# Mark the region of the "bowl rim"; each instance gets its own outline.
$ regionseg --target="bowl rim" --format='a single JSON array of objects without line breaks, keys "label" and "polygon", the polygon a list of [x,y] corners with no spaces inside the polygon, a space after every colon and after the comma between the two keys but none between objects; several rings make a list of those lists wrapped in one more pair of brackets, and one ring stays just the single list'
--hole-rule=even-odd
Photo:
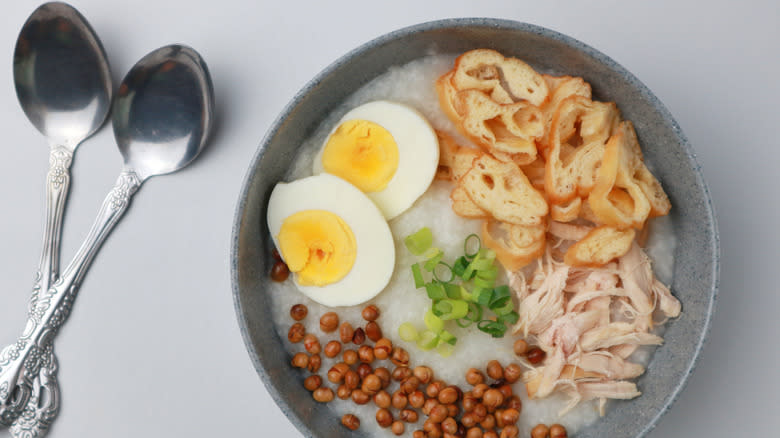
[{"label": "bowl rim", "polygon": [[328,76],[355,57],[387,42],[416,33],[443,29],[476,27],[519,30],[556,40],[601,62],[634,84],[640,92],[671,126],[680,141],[683,151],[692,164],[696,183],[703,191],[708,221],[712,223],[711,244],[713,248],[712,279],[711,297],[704,325],[685,373],[658,411],[640,431],[636,438],[644,437],[657,426],[660,419],[672,406],[688,383],[709,337],[719,292],[721,251],[719,231],[713,200],[692,146],[671,113],[656,95],[632,73],[607,55],[572,37],[554,30],[534,24],[512,20],[486,17],[463,17],[428,21],[398,29],[369,40],[336,59],[305,84],[285,106],[271,124],[256,150],[242,181],[242,186],[235,211],[231,237],[230,262],[231,287],[236,315],[244,344],[256,371],[271,397],[290,422],[305,436],[314,436],[313,431],[296,416],[282,398],[277,388],[271,385],[266,369],[255,352],[244,315],[238,278],[238,258],[241,223],[254,173],[270,141],[276,134],[284,122],[312,89]]}]

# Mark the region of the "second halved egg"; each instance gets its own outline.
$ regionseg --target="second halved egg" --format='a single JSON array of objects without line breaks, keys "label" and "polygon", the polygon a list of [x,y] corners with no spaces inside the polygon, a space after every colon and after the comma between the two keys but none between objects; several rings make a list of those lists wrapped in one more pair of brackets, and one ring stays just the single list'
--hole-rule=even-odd
[{"label": "second halved egg", "polygon": [[439,160],[439,150],[436,134],[426,119],[417,111],[405,105],[387,101],[375,101],[357,107],[345,114],[330,134],[315,158],[313,166],[314,174],[328,173],[341,177],[360,189],[373,201],[388,220],[398,216],[411,206],[427,189],[433,180]]}]

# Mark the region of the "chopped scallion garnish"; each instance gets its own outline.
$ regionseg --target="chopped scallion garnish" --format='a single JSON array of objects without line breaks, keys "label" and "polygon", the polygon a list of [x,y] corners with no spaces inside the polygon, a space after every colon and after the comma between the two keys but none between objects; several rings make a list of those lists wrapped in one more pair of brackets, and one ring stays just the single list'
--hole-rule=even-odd
[{"label": "chopped scallion garnish", "polygon": [[442,250],[436,248],[436,250],[432,256],[428,258],[424,265],[424,269],[428,271],[433,271],[436,266],[440,263],[444,255]]},{"label": "chopped scallion garnish", "polygon": [[404,242],[408,250],[415,255],[421,255],[432,246],[433,236],[431,230],[426,227],[421,228],[421,229],[405,238]]},{"label": "chopped scallion garnish", "polygon": [[474,284],[476,287],[488,289],[493,287],[495,283],[495,279],[486,279],[482,278],[479,274],[474,278]]},{"label": "chopped scallion garnish", "polygon": [[466,258],[471,259],[476,256],[481,248],[481,240],[477,234],[471,234],[465,239],[464,246],[464,253]]},{"label": "chopped scallion garnish", "polygon": [[519,319],[519,317],[518,313],[514,311],[510,311],[510,312],[506,314],[499,317],[499,322],[502,322],[509,325],[513,325],[516,324]]},{"label": "chopped scallion garnish", "polygon": [[456,323],[459,327],[464,328],[466,328],[470,326],[473,322],[473,321],[467,318],[462,318],[458,320],[457,319]]},{"label": "chopped scallion garnish", "polygon": [[444,321],[437,316],[435,314],[431,308],[426,313],[424,317],[424,321],[427,328],[431,331],[437,334],[444,330]]},{"label": "chopped scallion garnish", "polygon": [[433,270],[433,275],[436,280],[443,283],[450,283],[454,278],[454,274],[452,268],[443,261],[439,261]]},{"label": "chopped scallion garnish", "polygon": [[453,273],[459,277],[463,277],[463,275],[469,263],[465,256],[461,256],[461,257],[457,259],[452,268]]},{"label": "chopped scallion garnish", "polygon": [[402,340],[408,342],[413,342],[418,340],[419,336],[417,329],[410,323],[406,322],[399,326],[399,335]]},{"label": "chopped scallion garnish", "polygon": [[504,285],[493,289],[493,294],[490,301],[489,306],[491,309],[495,307],[500,307],[504,306],[507,301],[511,302],[511,295],[508,286]]},{"label": "chopped scallion garnish", "polygon": [[430,350],[436,347],[439,343],[439,336],[431,330],[427,330],[422,332],[417,342],[418,347],[423,350]]},{"label": "chopped scallion garnish", "polygon": [[475,302],[479,304],[484,306],[488,306],[492,300],[493,292],[493,288],[475,288],[472,293]]},{"label": "chopped scallion garnish", "polygon": [[468,314],[469,307],[467,302],[463,300],[444,299],[435,303],[433,307],[435,313],[440,319],[444,321],[463,318]]},{"label": "chopped scallion garnish", "polygon": [[448,343],[444,342],[438,344],[437,348],[437,352],[438,352],[440,356],[446,358],[452,355],[454,351],[454,346]]},{"label": "chopped scallion garnish", "polygon": [[503,316],[509,314],[509,313],[514,311],[514,307],[513,304],[510,299],[507,299],[504,305],[499,307],[494,306],[489,308],[498,316]]},{"label": "chopped scallion garnish", "polygon": [[419,289],[425,286],[425,282],[421,271],[419,263],[416,263],[411,266],[412,273],[414,280],[415,287]]},{"label": "chopped scallion garnish", "polygon": [[462,287],[461,286],[449,283],[445,283],[444,286],[447,297],[451,299],[462,299],[461,295],[461,291]]},{"label": "chopped scallion garnish", "polygon": [[473,302],[469,302],[469,311],[465,317],[474,322],[481,321],[482,317],[482,307],[477,304]]},{"label": "chopped scallion garnish", "polygon": [[428,297],[432,300],[437,300],[445,298],[446,294],[444,288],[442,284],[437,282],[431,282],[426,284],[425,285],[426,290]]},{"label": "chopped scallion garnish", "polygon": [[483,320],[478,323],[478,328],[482,331],[489,334],[493,337],[502,337],[506,331],[506,327],[503,323],[496,321],[487,320]]},{"label": "chopped scallion garnish", "polygon": [[457,338],[449,332],[445,330],[439,334],[439,337],[441,342],[445,342],[449,344],[454,346],[457,342]]},{"label": "chopped scallion garnish", "polygon": [[[498,275],[498,268],[495,264],[496,253],[492,250],[481,246],[481,240],[477,234],[471,234],[464,240],[464,254],[459,257],[450,265],[444,261],[444,252],[439,248],[433,246],[433,235],[429,228],[424,228],[406,237],[405,244],[411,253],[420,257],[421,261],[411,266],[415,287],[420,288],[424,287],[428,298],[432,300],[432,304],[425,314],[424,319],[426,330],[420,332],[410,323],[403,323],[399,329],[399,334],[406,342],[417,342],[418,347],[424,350],[436,349],[442,356],[446,357],[452,354],[457,338],[445,328],[447,321],[453,320],[459,327],[464,328],[476,323],[478,329],[494,337],[503,337],[509,326],[517,323],[519,317],[514,308],[509,287],[505,285],[495,286]],[[483,320],[483,312],[486,307],[495,315]],[[428,277],[431,281],[426,281],[423,270],[431,273]]]}]

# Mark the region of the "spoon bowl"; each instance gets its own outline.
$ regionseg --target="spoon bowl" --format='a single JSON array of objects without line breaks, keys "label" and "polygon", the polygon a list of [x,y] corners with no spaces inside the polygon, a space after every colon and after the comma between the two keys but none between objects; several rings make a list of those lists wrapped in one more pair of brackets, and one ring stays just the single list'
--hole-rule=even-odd
[{"label": "spoon bowl", "polygon": [[43,4],[32,13],[22,28],[14,51],[13,68],[16,92],[24,112],[36,128],[54,144],[68,147],[72,150],[82,141],[94,133],[105,121],[109,112],[112,96],[112,82],[105,52],[94,31],[84,17],[74,8],[64,3],[54,2]]},{"label": "spoon bowl", "polygon": [[126,166],[133,169],[137,175],[143,179],[153,176],[173,172],[189,164],[201,151],[210,133],[214,111],[213,88],[207,66],[197,52],[187,46],[171,45],[158,49],[141,59],[127,75],[120,86],[113,113],[113,126],[116,140]]}]

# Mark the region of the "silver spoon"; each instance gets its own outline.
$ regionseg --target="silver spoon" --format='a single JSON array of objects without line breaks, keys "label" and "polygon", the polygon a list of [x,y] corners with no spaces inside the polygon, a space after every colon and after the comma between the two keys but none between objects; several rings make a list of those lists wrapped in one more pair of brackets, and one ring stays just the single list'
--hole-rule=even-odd
[{"label": "silver spoon", "polygon": [[157,49],[140,60],[127,75],[120,86],[113,110],[113,123],[115,136],[124,160],[124,166],[114,187],[105,199],[94,223],[85,240],[72,261],[50,289],[39,297],[38,307],[46,309],[41,319],[42,323],[35,326],[29,337],[34,341],[24,345],[11,346],[11,362],[0,371],[0,421],[7,426],[11,424],[31,392],[31,380],[40,367],[40,354],[51,342],[68,315],[75,299],[79,285],[99,248],[128,207],[130,199],[144,181],[150,177],[176,171],[190,163],[201,151],[210,132],[214,115],[213,86],[206,66],[199,54],[192,49],[181,45],[171,45]]},{"label": "silver spoon", "polygon": [[[39,291],[47,291],[56,279],[59,268],[59,248],[62,219],[70,181],[70,167],[75,150],[80,143],[95,132],[106,120],[110,108],[112,89],[110,71],[104,50],[93,29],[78,11],[65,3],[46,3],[36,9],[22,27],[15,49],[13,67],[15,86],[20,103],[28,118],[50,143],[50,163],[46,185],[46,218],[42,251],[29,308],[29,321],[25,332],[28,336],[41,321],[42,311],[37,306]],[[53,370],[57,368],[53,351],[50,347],[42,356],[39,376],[34,379],[29,403],[23,407],[25,417],[36,420],[29,426],[30,430],[47,425],[46,420],[56,415],[59,406],[58,388]],[[0,370],[9,364],[9,355],[0,353]],[[29,343],[33,340],[23,335],[17,342]],[[18,415],[12,411],[9,416]]]}]

